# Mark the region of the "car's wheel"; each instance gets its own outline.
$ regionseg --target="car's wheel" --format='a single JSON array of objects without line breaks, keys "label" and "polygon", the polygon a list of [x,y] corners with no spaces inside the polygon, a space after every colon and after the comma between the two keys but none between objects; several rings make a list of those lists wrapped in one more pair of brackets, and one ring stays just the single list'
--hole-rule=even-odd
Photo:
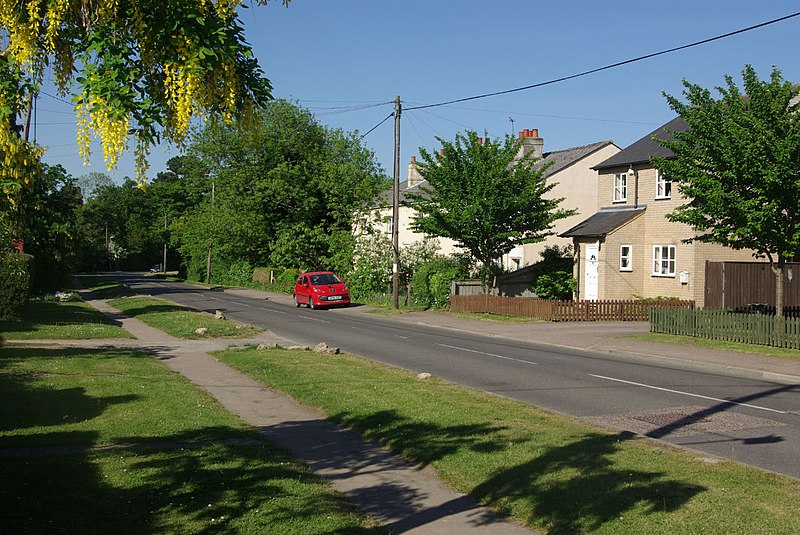
[{"label": "car's wheel", "polygon": [[315,309],[317,308],[314,302],[313,295],[310,295],[309,298],[308,307],[311,309]]},{"label": "car's wheel", "polygon": [[294,306],[299,308],[300,306],[300,304],[298,300],[297,301],[297,297],[294,293],[292,297],[293,299]]}]

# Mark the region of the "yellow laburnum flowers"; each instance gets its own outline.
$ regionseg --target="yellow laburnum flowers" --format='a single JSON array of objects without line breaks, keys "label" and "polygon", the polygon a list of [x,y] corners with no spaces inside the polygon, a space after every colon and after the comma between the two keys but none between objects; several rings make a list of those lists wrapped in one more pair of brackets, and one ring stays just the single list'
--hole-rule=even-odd
[{"label": "yellow laburnum flowers", "polygon": [[[238,74],[243,64],[237,54],[229,51],[240,45],[242,50],[249,49],[244,42],[209,40],[204,28],[215,27],[223,38],[234,26],[229,26],[243,0],[195,0],[196,4],[183,4],[180,10],[165,9],[163,15],[154,13],[152,5],[141,0],[11,0],[0,0],[0,35],[6,35],[5,59],[22,69],[27,82],[41,83],[45,64],[51,66],[59,93],[66,95],[81,70],[79,97],[76,106],[78,152],[87,163],[94,137],[100,138],[104,160],[109,169],[114,168],[122,154],[129,150],[129,139],[134,138],[137,179],[143,182],[151,143],[162,137],[179,144],[186,141],[193,119],[203,118],[211,112],[220,113],[224,121],[232,121],[237,108],[244,104],[243,91],[261,98],[269,93],[263,86],[245,87]],[[14,130],[9,128],[0,138],[0,154],[10,159],[19,150]],[[113,78],[98,78],[102,72],[113,72]],[[194,23],[205,19],[205,26]],[[254,0],[259,5],[269,0]],[[12,106],[12,115],[20,106]]]}]

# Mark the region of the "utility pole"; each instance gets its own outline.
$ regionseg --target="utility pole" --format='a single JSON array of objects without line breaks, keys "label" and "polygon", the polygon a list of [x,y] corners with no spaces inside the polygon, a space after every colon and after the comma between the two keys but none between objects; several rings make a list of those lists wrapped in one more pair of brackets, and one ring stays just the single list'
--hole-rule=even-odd
[{"label": "utility pole", "polygon": [[395,134],[394,157],[394,177],[393,200],[392,235],[393,259],[393,272],[392,276],[393,298],[393,307],[399,310],[399,185],[400,163],[400,127],[401,107],[400,96],[397,96],[395,102]]},{"label": "utility pole", "polygon": [[[212,237],[209,242],[207,259],[206,284],[210,284],[211,280],[211,266],[212,252],[213,236],[216,232],[212,230]],[[213,226],[214,217],[215,199],[215,179],[212,183],[212,214],[211,212],[212,226]]]},{"label": "utility pole", "polygon": [[167,229],[167,213],[165,210],[164,219],[164,228],[165,232],[164,237],[163,256],[162,271],[166,275],[167,269],[167,237],[166,233]]}]

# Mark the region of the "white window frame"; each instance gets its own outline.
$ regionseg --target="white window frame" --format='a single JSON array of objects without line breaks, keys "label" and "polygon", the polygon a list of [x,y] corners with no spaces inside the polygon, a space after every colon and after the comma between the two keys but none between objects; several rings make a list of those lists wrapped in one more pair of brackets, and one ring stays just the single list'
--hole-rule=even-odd
[{"label": "white window frame", "polygon": [[614,178],[613,196],[612,199],[613,202],[627,202],[627,180],[628,172],[622,172],[620,173],[615,173]]},{"label": "white window frame", "polygon": [[672,181],[667,178],[661,171],[657,170],[656,173],[656,188],[655,199],[671,199],[672,185]]},{"label": "white window frame", "polygon": [[[628,272],[633,271],[632,262],[632,244],[620,244],[620,259],[619,270],[623,272]],[[627,252],[625,251],[627,248]]]},{"label": "white window frame", "polygon": [[653,252],[652,276],[659,277],[670,277],[674,278],[676,274],[676,245],[653,245]]}]

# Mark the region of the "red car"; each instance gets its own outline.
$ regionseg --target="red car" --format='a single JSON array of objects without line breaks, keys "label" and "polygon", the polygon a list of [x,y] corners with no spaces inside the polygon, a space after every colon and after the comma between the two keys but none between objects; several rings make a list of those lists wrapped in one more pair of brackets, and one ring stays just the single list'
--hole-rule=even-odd
[{"label": "red car", "polygon": [[333,306],[348,306],[350,302],[350,294],[347,285],[334,272],[310,272],[300,274],[297,279],[293,296],[295,307],[305,304],[312,309]]}]

